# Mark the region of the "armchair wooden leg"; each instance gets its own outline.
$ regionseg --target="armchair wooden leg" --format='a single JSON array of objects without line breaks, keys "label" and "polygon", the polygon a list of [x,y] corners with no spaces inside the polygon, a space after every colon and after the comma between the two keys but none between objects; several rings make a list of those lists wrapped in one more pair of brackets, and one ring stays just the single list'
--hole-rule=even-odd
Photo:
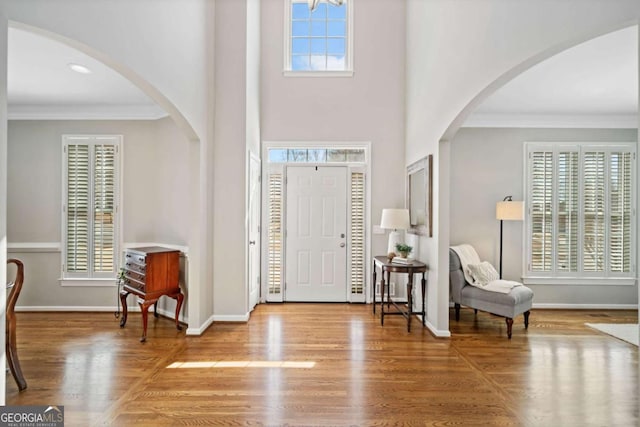
[{"label": "armchair wooden leg", "polygon": [[460,313],[460,304],[456,303],[454,304],[455,312],[455,320],[458,321],[459,321]]},{"label": "armchair wooden leg", "polygon": [[507,330],[508,338],[511,339],[512,335],[512,330],[513,320],[514,319],[506,317],[508,318],[505,318],[507,326]]},{"label": "armchair wooden leg", "polygon": [[528,329],[529,319],[530,311],[526,311],[524,314],[524,317],[525,329]]}]

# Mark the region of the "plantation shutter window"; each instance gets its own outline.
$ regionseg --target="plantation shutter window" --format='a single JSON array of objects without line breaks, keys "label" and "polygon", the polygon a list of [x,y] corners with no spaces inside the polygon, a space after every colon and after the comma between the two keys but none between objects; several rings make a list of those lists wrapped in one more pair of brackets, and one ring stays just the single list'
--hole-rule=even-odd
[{"label": "plantation shutter window", "polygon": [[610,216],[609,245],[611,249],[610,264],[611,271],[621,273],[631,271],[632,241],[632,229],[631,225],[632,217],[632,191],[636,191],[632,187],[632,157],[630,152],[616,152],[611,154],[610,161],[610,174],[611,178],[609,195],[610,199],[609,210]]},{"label": "plantation shutter window", "polygon": [[282,283],[283,241],[282,224],[283,198],[283,174],[279,172],[277,173],[269,173],[268,178],[268,223],[267,238],[268,242],[267,255],[267,266],[268,270],[267,279],[268,293],[271,295],[281,295]]},{"label": "plantation shutter window", "polygon": [[89,191],[90,187],[89,170],[89,145],[67,145],[67,201],[66,266],[67,272],[88,272],[89,260],[89,218],[90,210]]},{"label": "plantation shutter window", "polygon": [[[558,188],[557,195],[557,207],[558,227],[556,237],[556,250],[555,254],[556,264],[558,271],[571,272],[577,272],[578,267],[578,219],[579,215],[578,196],[579,187],[578,160],[578,151],[560,151],[557,156],[558,160],[557,165],[558,172],[557,177]],[[550,181],[546,183],[549,185]]]},{"label": "plantation shutter window", "polygon": [[604,152],[585,152],[583,158],[583,218],[584,223],[583,232],[583,265],[584,271],[601,272],[605,271],[605,156]]},{"label": "plantation shutter window", "polygon": [[526,276],[545,278],[633,278],[635,271],[635,143],[620,143],[610,144],[578,143],[573,145],[548,143],[528,143],[527,147],[526,198],[529,208],[526,220],[527,240],[526,250],[527,264]]},{"label": "plantation shutter window", "polygon": [[553,173],[553,160],[552,153],[548,152],[534,152],[532,158],[531,202],[529,204],[531,211],[531,221],[533,232],[531,246],[532,250],[531,269],[534,271],[550,271],[552,264],[552,226],[553,222],[552,209],[552,189],[550,185],[552,181]]},{"label": "plantation shutter window", "polygon": [[350,253],[350,263],[351,265],[350,276],[351,293],[362,295],[365,291],[365,188],[365,177],[363,172],[351,171],[351,178],[350,201],[350,234],[351,238]]},{"label": "plantation shutter window", "polygon": [[63,277],[71,279],[76,278],[90,279],[113,278],[117,270],[118,226],[117,214],[119,195],[119,150],[121,138],[109,136],[64,136],[63,141],[64,192],[63,203],[63,240],[64,244]]}]

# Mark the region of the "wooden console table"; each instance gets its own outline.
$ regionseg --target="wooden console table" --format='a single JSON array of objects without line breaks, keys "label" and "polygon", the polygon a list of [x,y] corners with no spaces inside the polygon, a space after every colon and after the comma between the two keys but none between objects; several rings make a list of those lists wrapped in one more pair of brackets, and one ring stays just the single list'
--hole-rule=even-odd
[{"label": "wooden console table", "polygon": [[[411,321],[412,315],[417,314],[422,315],[422,323],[424,328],[426,320],[425,303],[427,265],[418,261],[414,261],[410,264],[403,264],[390,262],[386,256],[376,256],[373,260],[373,284],[372,288],[373,292],[373,312],[375,315],[376,309],[376,294],[375,290],[376,278],[376,269],[380,267],[381,273],[380,289],[381,301],[381,325],[384,325],[384,319],[385,315],[403,315],[407,320],[407,329],[410,333]],[[407,307],[403,307],[404,303],[399,303],[391,299],[389,282],[391,272],[396,273],[404,273],[408,275],[407,290]],[[413,311],[413,276],[417,273],[422,273],[421,286],[422,294],[421,311]],[[384,300],[385,286],[387,294],[386,303]],[[393,305],[396,311],[390,311],[391,305]],[[385,303],[388,309],[385,312]]]},{"label": "wooden console table", "polygon": [[[178,330],[182,329],[178,317],[184,297],[180,290],[179,283],[179,251],[160,247],[144,247],[140,248],[127,249],[125,253],[124,273],[124,284],[120,296],[123,309],[123,316],[120,323],[120,327],[124,327],[126,323],[128,312],[126,300],[129,294],[137,295],[137,301],[141,309],[143,325],[143,332],[140,342],[146,341],[148,313],[149,306],[156,305],[161,296],[165,295],[177,301],[175,317],[176,326]],[[157,310],[153,313],[157,318]]]}]

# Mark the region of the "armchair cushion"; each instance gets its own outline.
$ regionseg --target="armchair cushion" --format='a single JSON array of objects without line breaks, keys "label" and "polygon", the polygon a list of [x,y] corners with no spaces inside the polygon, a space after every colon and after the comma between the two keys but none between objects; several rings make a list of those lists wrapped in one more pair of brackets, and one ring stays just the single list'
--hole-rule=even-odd
[{"label": "armchair cushion", "polygon": [[484,261],[478,264],[470,264],[466,267],[470,270],[470,275],[474,280],[474,284],[483,286],[487,285],[491,281],[499,279],[499,273],[495,269],[492,264],[486,261]]}]

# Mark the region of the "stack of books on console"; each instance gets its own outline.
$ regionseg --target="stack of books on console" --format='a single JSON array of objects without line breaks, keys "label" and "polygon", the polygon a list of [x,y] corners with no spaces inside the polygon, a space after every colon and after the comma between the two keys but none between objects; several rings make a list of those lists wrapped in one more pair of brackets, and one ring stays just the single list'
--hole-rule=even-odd
[{"label": "stack of books on console", "polygon": [[414,260],[413,258],[408,258],[396,256],[392,259],[392,263],[401,264],[412,264]]}]

